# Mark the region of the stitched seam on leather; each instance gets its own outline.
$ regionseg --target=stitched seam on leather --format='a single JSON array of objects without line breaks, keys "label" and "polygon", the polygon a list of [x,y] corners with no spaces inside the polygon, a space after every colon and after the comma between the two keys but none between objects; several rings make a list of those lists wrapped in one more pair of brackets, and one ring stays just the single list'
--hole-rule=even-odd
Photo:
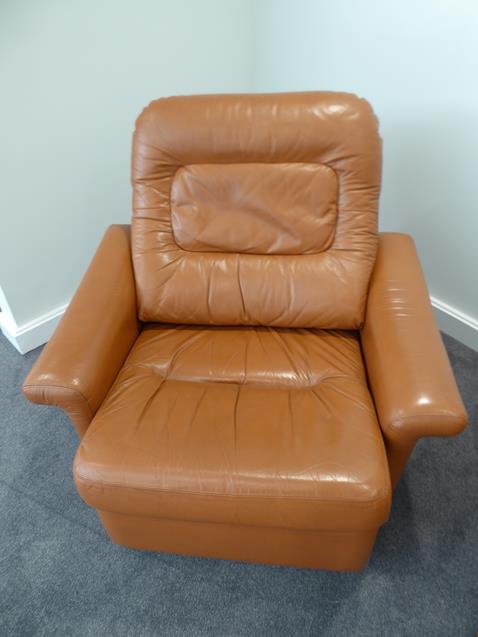
[{"label": "stitched seam on leather", "polygon": [[[30,389],[38,391],[59,390],[66,392],[70,392],[77,396],[85,405],[88,411],[88,416],[92,419],[94,415],[94,412],[89,402],[86,398],[78,389],[64,386],[54,385],[25,385],[24,388],[26,390]],[[54,406],[61,406],[52,402],[52,403],[47,402],[46,404],[51,404]],[[69,411],[66,407],[62,407],[65,411]]]},{"label": "stitched seam on leather", "polygon": [[236,528],[259,529],[266,529],[269,531],[279,531],[296,532],[301,534],[334,535],[346,536],[376,532],[384,522],[369,527],[361,528],[348,528],[344,529],[330,528],[320,528],[308,526],[306,527],[277,524],[271,525],[262,522],[242,522],[238,523],[230,521],[216,520],[206,520],[201,518],[179,517],[174,517],[171,515],[163,517],[156,514],[132,512],[127,512],[102,508],[98,508],[97,511],[111,516],[137,519],[137,518],[153,520],[159,522],[171,522],[176,524],[225,526],[233,526]]},{"label": "stitched seam on leather", "polygon": [[389,500],[390,494],[384,495],[374,499],[363,501],[357,500],[314,498],[316,497],[298,496],[246,495],[225,494],[206,492],[184,491],[176,491],[151,487],[139,487],[111,482],[107,483],[102,480],[100,484],[83,476],[76,469],[75,474],[76,481],[82,483],[87,487],[95,487],[99,489],[109,488],[127,490],[142,491],[149,494],[156,493],[167,494],[173,496],[187,495],[188,496],[218,498],[253,500],[287,500],[296,501],[319,502],[329,504],[350,504],[362,508],[368,508]]},{"label": "stitched seam on leather", "polygon": [[179,251],[186,252],[178,242],[177,242],[172,221],[172,216],[171,212],[172,208],[172,191],[175,179],[177,175],[180,170],[185,168],[189,164],[182,164],[179,166],[177,166],[171,176],[171,180],[169,188],[168,197],[168,207],[170,227],[171,236],[178,250]]}]

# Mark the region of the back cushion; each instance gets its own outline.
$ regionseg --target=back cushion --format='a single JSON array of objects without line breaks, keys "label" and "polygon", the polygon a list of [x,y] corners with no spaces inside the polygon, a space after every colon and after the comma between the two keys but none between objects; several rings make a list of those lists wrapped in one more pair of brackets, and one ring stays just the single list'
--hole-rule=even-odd
[{"label": "back cushion", "polygon": [[140,318],[144,321],[228,325],[232,324],[355,329],[363,322],[368,284],[375,258],[377,238],[377,209],[380,186],[381,146],[375,117],[366,101],[345,93],[290,93],[286,94],[198,96],[166,98],[155,101],[139,116],[134,137],[132,177],[134,192],[132,243]]}]

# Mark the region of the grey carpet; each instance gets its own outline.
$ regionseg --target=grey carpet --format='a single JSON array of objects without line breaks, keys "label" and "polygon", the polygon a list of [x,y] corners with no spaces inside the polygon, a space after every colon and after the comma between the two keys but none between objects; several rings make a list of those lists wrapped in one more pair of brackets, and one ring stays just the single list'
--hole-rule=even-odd
[{"label": "grey carpet", "polygon": [[31,405],[20,394],[21,383],[40,350],[22,357],[0,336],[0,636],[87,636],[130,637],[192,635],[247,636],[354,636],[473,637],[478,629],[478,355],[447,336],[445,341],[472,422],[465,433],[454,439],[425,439],[418,446],[395,493],[391,520],[381,530],[368,568],[361,573],[347,574],[255,565],[132,551],[110,544],[97,517],[77,496],[70,469],[78,441],[66,417],[56,409]]}]

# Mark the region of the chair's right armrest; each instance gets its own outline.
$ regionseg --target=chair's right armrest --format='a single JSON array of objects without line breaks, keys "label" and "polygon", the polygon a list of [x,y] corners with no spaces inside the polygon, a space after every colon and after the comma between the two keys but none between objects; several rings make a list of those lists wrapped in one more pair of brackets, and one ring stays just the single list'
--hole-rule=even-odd
[{"label": "chair's right armrest", "polygon": [[377,260],[370,284],[365,322],[361,334],[361,339],[368,376],[381,427],[386,439],[396,445],[411,445],[422,436],[444,436],[458,434],[466,426],[467,416],[436,324],[427,289],[413,241],[409,235],[394,233],[384,233],[379,236]]},{"label": "chair's right armrest", "polygon": [[140,331],[140,324],[137,317],[136,290],[131,260],[130,225],[112,225],[108,229],[80,285],[55,332],[24,381],[23,392],[30,401],[60,407],[68,413],[80,437],[85,433],[88,426],[112,384]]}]

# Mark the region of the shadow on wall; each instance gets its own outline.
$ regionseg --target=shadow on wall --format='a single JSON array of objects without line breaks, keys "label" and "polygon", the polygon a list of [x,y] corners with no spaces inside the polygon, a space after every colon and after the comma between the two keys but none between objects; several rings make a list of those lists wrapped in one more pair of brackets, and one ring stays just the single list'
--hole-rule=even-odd
[{"label": "shadow on wall", "polygon": [[[473,308],[471,295],[464,295],[463,290],[476,290],[476,252],[466,250],[468,232],[478,237],[478,215],[472,214],[473,202],[478,201],[478,182],[474,174],[477,162],[471,160],[478,142],[474,146],[462,121],[470,118],[465,111],[461,115],[461,127],[453,127],[449,117],[435,118],[412,118],[404,122],[390,124],[382,123],[381,132],[384,142],[384,174],[381,204],[381,228],[388,230],[400,230],[412,234],[416,242],[431,294],[473,317],[477,312],[477,308]],[[460,268],[450,268],[450,258],[458,254],[462,264]]]}]

